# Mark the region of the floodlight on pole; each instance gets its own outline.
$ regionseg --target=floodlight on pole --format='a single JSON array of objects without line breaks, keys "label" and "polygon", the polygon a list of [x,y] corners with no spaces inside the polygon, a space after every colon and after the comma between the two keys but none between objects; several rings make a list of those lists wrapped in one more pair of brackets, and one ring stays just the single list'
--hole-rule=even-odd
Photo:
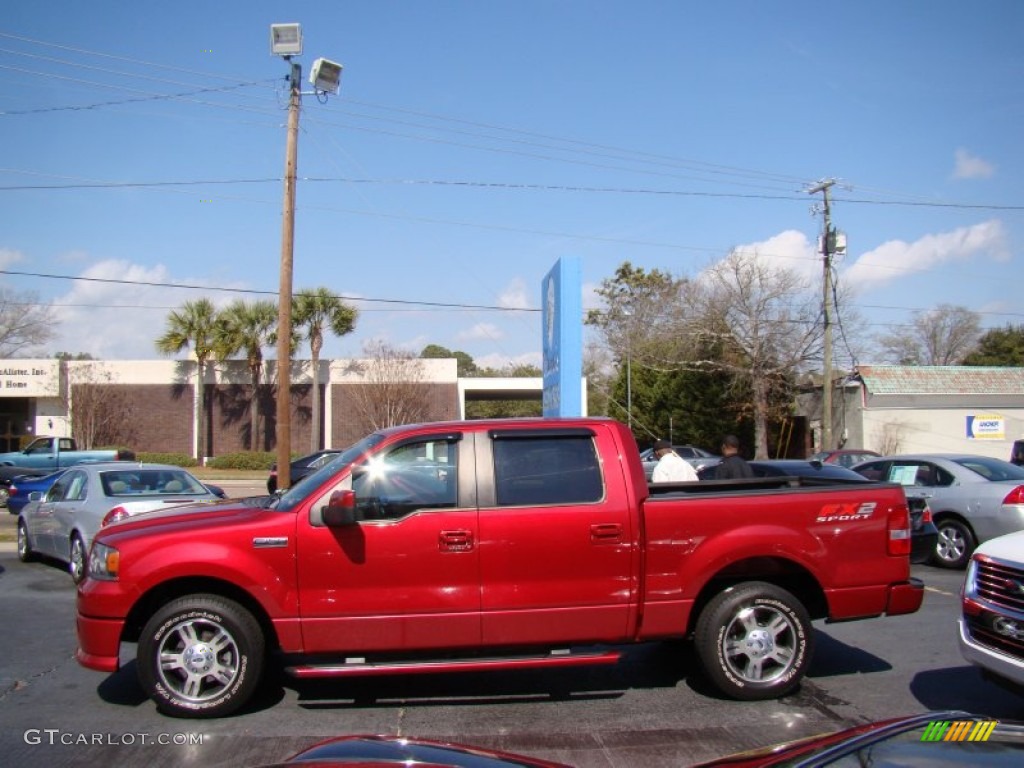
[{"label": "floodlight on pole", "polygon": [[318,93],[337,94],[340,89],[340,82],[343,66],[335,62],[322,58],[318,58],[314,62],[310,71],[310,82]]},{"label": "floodlight on pole", "polygon": [[302,54],[302,40],[301,25],[296,23],[287,24],[273,24],[270,29],[271,39],[271,54],[286,57]]}]

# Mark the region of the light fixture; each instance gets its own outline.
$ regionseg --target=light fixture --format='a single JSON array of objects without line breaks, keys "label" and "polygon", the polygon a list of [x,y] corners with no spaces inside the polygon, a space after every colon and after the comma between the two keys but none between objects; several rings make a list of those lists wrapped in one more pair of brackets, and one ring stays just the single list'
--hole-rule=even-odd
[{"label": "light fixture", "polygon": [[343,68],[341,64],[322,58],[318,58],[313,63],[309,78],[310,82],[318,92],[336,94],[340,91],[340,79]]},{"label": "light fixture", "polygon": [[272,24],[270,29],[271,37],[271,54],[286,57],[302,54],[302,40],[301,25],[297,23],[289,23],[287,24]]}]

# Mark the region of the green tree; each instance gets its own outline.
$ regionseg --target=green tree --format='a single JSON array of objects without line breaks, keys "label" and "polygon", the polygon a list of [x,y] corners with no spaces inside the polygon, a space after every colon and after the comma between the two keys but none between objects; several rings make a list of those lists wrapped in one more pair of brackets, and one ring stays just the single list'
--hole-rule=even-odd
[{"label": "green tree", "polygon": [[995,366],[1018,367],[1024,366],[1024,325],[1015,325],[1008,324],[1003,328],[991,329],[982,335],[974,349],[965,357],[963,364],[971,366]]},{"label": "green tree", "polygon": [[472,357],[464,351],[452,350],[437,344],[429,344],[420,352],[420,358],[425,359],[449,359],[454,358],[457,362],[457,375],[460,377],[468,377],[480,375],[478,367]]},{"label": "green tree", "polygon": [[218,314],[214,335],[214,349],[218,360],[226,360],[240,353],[244,354],[251,381],[250,412],[250,450],[258,450],[259,393],[263,370],[263,347],[272,347],[276,339],[277,307],[273,302],[264,300],[249,303],[238,299]]},{"label": "green tree", "polygon": [[214,357],[214,332],[216,324],[216,312],[211,301],[205,298],[186,302],[180,309],[172,311],[167,318],[165,331],[156,341],[156,348],[161,354],[175,355],[191,347],[197,361],[196,388],[197,402],[193,417],[196,439],[195,457],[201,464],[206,455],[205,412],[205,384],[207,363]]},{"label": "green tree", "polygon": [[319,450],[321,446],[319,362],[325,328],[339,338],[354,331],[358,312],[340,298],[334,295],[325,286],[314,289],[304,289],[295,296],[293,304],[293,325],[310,344],[313,389],[312,400],[312,412],[311,453]]}]

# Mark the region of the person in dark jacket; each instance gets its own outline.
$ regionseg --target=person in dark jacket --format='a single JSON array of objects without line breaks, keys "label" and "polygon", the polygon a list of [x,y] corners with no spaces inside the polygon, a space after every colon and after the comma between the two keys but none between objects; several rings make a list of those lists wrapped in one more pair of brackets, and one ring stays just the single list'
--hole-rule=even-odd
[{"label": "person in dark jacket", "polygon": [[723,458],[716,468],[714,476],[715,480],[750,478],[755,477],[749,464],[739,455],[739,441],[736,436],[730,434],[723,438],[721,449]]}]

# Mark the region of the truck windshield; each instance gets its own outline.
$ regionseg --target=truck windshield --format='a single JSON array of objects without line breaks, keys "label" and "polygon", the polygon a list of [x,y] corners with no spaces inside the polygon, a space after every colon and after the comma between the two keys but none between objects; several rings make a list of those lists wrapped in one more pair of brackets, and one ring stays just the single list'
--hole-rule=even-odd
[{"label": "truck windshield", "polygon": [[286,491],[270,507],[284,511],[290,511],[310,493],[321,485],[326,478],[333,475],[346,466],[354,462],[376,446],[384,439],[384,434],[374,433],[346,449],[316,471],[304,478]]}]

